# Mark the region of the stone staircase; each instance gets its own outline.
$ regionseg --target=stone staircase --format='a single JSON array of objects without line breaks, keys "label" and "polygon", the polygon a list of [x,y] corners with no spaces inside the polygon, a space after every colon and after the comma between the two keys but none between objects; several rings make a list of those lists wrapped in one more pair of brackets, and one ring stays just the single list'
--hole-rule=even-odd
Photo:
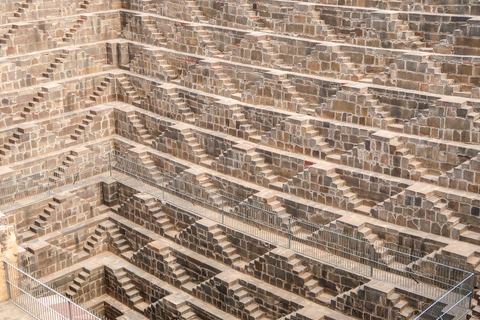
[{"label": "stone staircase", "polygon": [[177,311],[178,319],[193,320],[201,320],[201,318],[197,316],[192,308],[185,302],[186,303],[178,307]]},{"label": "stone staircase", "polygon": [[[404,178],[410,178],[414,180],[431,183],[438,184],[438,182],[441,172],[423,167],[423,165],[412,153],[410,149],[405,147],[404,143],[395,137],[389,141],[390,149],[390,153],[395,157],[400,157],[401,163],[397,164],[403,168],[407,168],[410,170],[410,176]],[[412,169],[415,173],[411,173]],[[402,163],[405,161],[407,163]]]},{"label": "stone staircase", "polygon": [[210,167],[211,162],[213,161],[213,157],[210,156],[206,153],[204,148],[199,144],[197,139],[192,131],[188,129],[188,131],[182,133],[184,137],[184,140],[188,147],[188,155],[192,155],[194,163],[200,164],[204,166]]},{"label": "stone staircase", "polygon": [[223,173],[227,172],[235,177],[243,178],[244,173],[249,175],[249,180],[267,188],[271,186],[278,188],[288,179],[275,175],[269,164],[265,163],[265,159],[262,155],[255,151],[255,146],[247,143],[241,143],[233,146],[224,152],[210,164],[212,169]]},{"label": "stone staircase", "polygon": [[110,85],[113,80],[113,78],[107,77],[105,77],[103,81],[100,84],[100,86],[97,86],[92,95],[89,95],[88,99],[85,103],[85,107],[87,108],[104,103],[109,102],[107,96],[109,94],[109,90],[107,90],[110,86]]},{"label": "stone staircase", "polygon": [[184,3],[185,3],[187,12],[190,13],[193,22],[205,23],[209,23],[209,20],[204,16],[202,12],[197,5],[196,1],[194,0],[185,0]]},{"label": "stone staircase", "polygon": [[290,116],[278,124],[269,132],[261,136],[261,143],[268,146],[273,146],[292,152],[301,153],[310,156],[320,158],[323,150],[329,148],[329,144],[320,134],[314,125],[310,124],[310,119],[306,118],[303,116]]},{"label": "stone staircase", "polygon": [[[427,54],[408,54],[406,53],[393,64],[385,70],[384,75],[378,75],[373,78],[373,83],[381,85],[394,86],[407,89],[429,92],[434,94],[462,96],[471,97],[471,90],[468,92],[462,92],[464,85],[456,84],[455,80],[448,78],[448,73],[443,72],[441,67],[437,66],[437,62],[430,60],[431,56]],[[399,67],[404,60],[408,61],[413,66],[408,69],[405,66]],[[408,74],[411,73],[410,68],[421,76],[414,78]]]},{"label": "stone staircase", "polygon": [[290,79],[288,79],[286,74],[283,74],[278,77],[277,82],[281,87],[282,95],[282,99],[275,99],[275,107],[295,112],[307,114],[315,114],[314,110],[310,108],[310,104],[303,99],[300,95],[295,86]]},{"label": "stone staircase", "polygon": [[214,186],[209,177],[205,172],[201,172],[203,173],[197,174],[195,179],[199,186],[203,188],[203,190],[207,193],[208,199],[207,197],[207,201],[211,203],[215,206],[219,208],[223,207],[222,206],[222,198],[218,190]]},{"label": "stone staircase", "polygon": [[95,120],[96,113],[92,110],[90,110],[90,112],[82,119],[82,123],[78,125],[73,134],[70,135],[70,139],[65,141],[67,146],[70,145],[74,144],[74,142],[83,142],[85,137],[86,133],[88,133],[92,125],[94,124]]},{"label": "stone staircase", "polygon": [[162,207],[160,203],[154,199],[149,199],[145,204],[149,216],[153,218],[155,224],[153,228],[155,232],[164,236],[171,239],[175,239],[175,238],[179,233],[175,228],[167,214],[163,212]]},{"label": "stone staircase", "polygon": [[230,105],[228,108],[228,118],[233,120],[232,124],[237,130],[237,137],[241,138],[245,140],[248,140],[254,143],[259,143],[261,140],[261,136],[262,136],[261,132],[257,131],[251,123],[246,119],[245,115],[242,111],[242,108],[235,105]]},{"label": "stone staircase", "polygon": [[242,99],[242,94],[237,90],[232,82],[230,77],[224,71],[222,65],[214,65],[210,68],[213,70],[217,83],[216,87],[220,88],[218,94],[230,98],[241,101]]},{"label": "stone staircase", "polygon": [[251,154],[251,164],[255,169],[255,173],[259,179],[260,184],[266,187],[270,188],[272,184],[285,182],[280,176],[275,175],[273,171],[270,167],[270,165],[265,162],[265,158],[258,153],[255,152]]},{"label": "stone staircase", "polygon": [[442,67],[437,67],[433,61],[426,62],[427,67],[425,72],[426,74],[426,82],[430,84],[430,92],[434,93],[451,95],[455,95],[456,93],[460,93],[461,87],[460,85],[455,84],[455,80],[448,78],[448,73],[442,72]]},{"label": "stone staircase", "polygon": [[127,121],[129,122],[133,129],[135,134],[135,137],[138,138],[139,142],[145,144],[149,146],[151,146],[155,139],[154,138],[149,132],[149,131],[142,122],[138,115],[135,111],[131,111],[133,112],[127,112]]},{"label": "stone staircase", "polygon": [[250,204],[264,209],[265,210],[274,212],[278,217],[282,218],[286,218],[290,217],[286,209],[281,202],[277,200],[276,193],[270,190],[264,190],[266,191],[261,191],[251,196],[247,200]]},{"label": "stone staircase", "polygon": [[147,150],[138,150],[133,149],[132,152],[136,150],[136,154],[138,157],[138,159],[143,166],[146,170],[146,172],[142,172],[142,174],[146,175],[148,178],[150,180],[157,185],[162,185],[162,183],[166,183],[166,178],[162,180],[162,174],[158,171],[160,171],[151,158]]},{"label": "stone staircase", "polygon": [[[217,223],[208,219],[199,219],[192,225],[182,230],[179,235],[175,240],[178,243],[190,249],[201,253],[209,258],[215,259],[234,268],[243,269],[244,263],[241,257],[237,252],[236,248],[228,241],[225,232],[220,229]],[[200,240],[201,237],[206,240]]]},{"label": "stone staircase", "polygon": [[228,265],[234,265],[242,262],[241,256],[237,252],[235,248],[227,239],[227,237],[223,231],[220,228],[216,227],[209,230],[209,232],[212,236],[212,241],[215,248],[215,252],[217,252],[217,259],[223,262]]},{"label": "stone staircase", "polygon": [[[63,46],[70,45],[74,44],[74,38],[75,38],[77,34],[88,20],[87,16],[81,16],[73,26],[73,28],[71,28],[67,31],[65,33],[64,37],[61,38],[61,42],[58,43],[59,46]],[[90,1],[88,0],[84,0],[88,2]]]},{"label": "stone staircase", "polygon": [[248,319],[257,320],[266,320],[270,319],[266,314],[266,313],[261,310],[260,306],[256,303],[253,295],[249,293],[249,291],[244,287],[237,283],[228,289],[233,291],[233,299],[239,302],[239,308],[243,310],[248,315]]},{"label": "stone staircase", "polygon": [[[315,45],[315,46],[309,55],[305,56],[305,60],[306,68],[302,67],[298,71],[315,74],[324,75],[330,77],[354,81],[359,81],[366,78],[365,69],[359,64],[352,63],[351,55],[344,52],[342,49],[341,45],[334,43],[323,43]],[[324,63],[319,63],[319,61],[324,61]],[[296,66],[294,70],[299,69]]]},{"label": "stone staircase", "polygon": [[[316,11],[314,6],[309,6],[308,14],[311,19],[311,23],[315,28],[315,34],[314,38],[317,40],[329,42],[344,42],[344,40],[340,38],[338,34],[331,26],[326,24],[324,20],[321,19],[321,13],[318,11]],[[302,12],[298,14],[306,14]]]},{"label": "stone staircase", "polygon": [[439,198],[433,194],[425,198],[424,200],[428,206],[429,210],[431,208],[435,212],[435,216],[434,220],[442,223],[446,223],[452,227],[456,226],[461,222],[460,218],[456,216],[454,211],[448,209],[448,205],[447,201],[443,200],[444,199]]},{"label": "stone staircase", "polygon": [[163,91],[168,98],[168,102],[173,105],[176,110],[172,110],[164,115],[170,118],[176,119],[184,122],[190,124],[195,124],[196,116],[187,105],[184,98],[180,97],[177,91],[177,88],[168,84],[163,84]]},{"label": "stone staircase", "polygon": [[67,60],[69,56],[70,52],[69,50],[62,50],[62,51],[59,55],[59,57],[55,58],[54,62],[49,65],[51,66],[47,68],[46,72],[42,73],[42,76],[50,80],[51,81],[55,81],[60,80],[60,77],[56,76],[57,73],[63,71],[63,65]]},{"label": "stone staircase", "polygon": [[[349,307],[351,304],[355,305],[364,303],[368,303],[370,299],[377,299],[381,298],[380,303],[390,310],[389,318],[393,319],[395,316],[395,319],[407,320],[414,319],[416,312],[401,295],[395,292],[395,289],[390,286],[380,287],[376,286],[382,282],[373,280],[365,284],[340,294],[331,300],[331,308],[351,314],[354,309]],[[373,303],[378,303],[378,300]]]},{"label": "stone staircase", "polygon": [[238,12],[237,10],[238,15],[242,15],[246,17],[246,26],[247,26],[254,29],[255,30],[262,29],[264,28],[264,24],[261,20],[260,16],[253,10],[252,9],[252,4],[244,0],[240,0],[239,3],[233,6],[237,7]]},{"label": "stone staircase", "polygon": [[[329,305],[332,297],[328,294],[326,294],[324,288],[315,280],[313,275],[303,263],[299,260],[294,252],[283,248],[277,248],[250,262],[247,267],[247,271],[255,275],[254,270],[258,270],[262,272],[263,281],[267,282],[274,283],[273,279],[277,278],[276,270],[283,275],[286,282],[293,286],[292,291],[313,301],[325,305]],[[268,274],[269,278],[265,278]]]},{"label": "stone staircase", "polygon": [[114,274],[115,280],[121,289],[128,300],[128,306],[138,312],[143,313],[145,309],[150,305],[145,302],[143,297],[141,295],[135,284],[129,276],[123,269],[118,269],[120,270],[115,270]]},{"label": "stone staircase", "polygon": [[171,81],[177,79],[178,77],[174,68],[170,65],[161,51],[155,51],[154,56],[157,64],[161,69],[166,81]]},{"label": "stone staircase", "polygon": [[29,121],[33,120],[33,113],[41,109],[41,106],[45,104],[45,97],[48,97],[49,92],[49,88],[45,87],[42,87],[36,94],[32,99],[32,101],[29,101],[28,106],[25,106],[23,112],[21,112],[21,117],[24,118],[24,121]]},{"label": "stone staircase", "polygon": [[160,211],[156,210],[153,216],[156,220],[156,224],[158,227],[158,229],[156,229],[156,232],[172,240],[174,240],[179,234],[179,233],[175,228],[171,221],[168,217],[166,213],[162,212],[160,207]]},{"label": "stone staircase", "polygon": [[477,112],[479,108],[475,108],[471,106],[466,105],[466,103],[461,107],[457,109],[457,116],[464,118],[474,127],[479,128],[480,126],[480,112]]},{"label": "stone staircase", "polygon": [[406,44],[410,49],[414,50],[425,47],[426,45],[421,39],[421,37],[415,35],[415,32],[411,31],[409,27],[408,22],[403,20],[398,19],[398,14],[393,14],[391,20],[387,23],[395,25],[395,30],[398,36],[396,41],[400,41]]},{"label": "stone staircase", "polygon": [[119,228],[111,221],[100,223],[99,228],[105,231],[108,235],[111,240],[111,244],[112,248],[116,253],[117,255],[122,256],[125,260],[130,260],[134,252],[129,242],[123,234],[121,233]]},{"label": "stone staircase", "polygon": [[[366,107],[370,108],[370,113],[372,117],[372,126],[375,127],[391,131],[395,131],[398,132],[399,128],[395,128],[396,122],[395,118],[390,115],[390,111],[388,109],[385,105],[375,98],[373,94],[367,93],[365,95],[366,103]],[[400,131],[403,132],[403,129]]]},{"label": "stone staircase", "polygon": [[113,240],[113,245],[117,250],[118,254],[122,254],[133,251],[126,237],[122,234],[118,228],[110,230],[109,234]]},{"label": "stone staircase", "polygon": [[95,233],[88,238],[83,247],[83,251],[78,254],[77,256],[79,260],[79,261],[85,259],[89,257],[92,257],[101,252],[102,246],[102,240],[105,239],[106,234],[104,230],[100,228],[96,228]]},{"label": "stone staircase", "polygon": [[0,149],[0,157],[2,158],[6,156],[10,156],[13,155],[14,151],[17,151],[19,146],[22,142],[28,141],[28,134],[25,134],[24,130],[21,129],[23,128],[17,128],[17,130],[8,138],[8,142],[5,142],[3,146]]},{"label": "stone staircase", "polygon": [[296,284],[301,288],[301,292],[310,299],[317,302],[325,303],[325,300],[319,297],[324,293],[324,288],[319,285],[318,281],[313,278],[313,273],[309,272],[307,266],[303,265],[302,261],[296,258],[291,257],[288,261],[288,267],[291,268],[293,273]]},{"label": "stone staircase", "polygon": [[83,2],[81,2],[78,9],[77,8],[77,13],[84,13],[88,12],[88,10],[89,6],[94,2],[91,0],[83,0]]},{"label": "stone staircase", "polygon": [[167,296],[160,300],[163,303],[165,311],[167,311],[170,316],[174,317],[174,319],[185,320],[200,320],[203,318],[198,317],[195,313],[193,309],[188,302],[188,296],[184,296],[183,293],[181,294],[172,294]]},{"label": "stone staircase", "polygon": [[365,78],[365,75],[362,69],[357,66],[357,64],[353,63],[350,56],[344,52],[339,51],[332,54],[335,60],[334,60],[339,66],[339,71],[342,76],[349,80],[354,81],[359,81]]},{"label": "stone staircase", "polygon": [[272,45],[271,41],[266,39],[262,40],[259,41],[255,43],[260,49],[263,54],[262,53],[263,58],[263,62],[264,61],[269,64],[273,67],[279,67],[283,65],[284,64],[284,60],[280,58],[280,55],[276,52],[278,52],[276,48]]},{"label": "stone staircase", "polygon": [[[150,36],[150,40],[152,45],[162,47],[166,47],[167,45],[167,38],[160,32],[159,31],[156,21],[152,20],[152,18],[146,17],[142,17],[142,20],[143,24],[148,31],[148,33]],[[163,56],[160,60],[161,61],[163,60]]]},{"label": "stone staircase", "polygon": [[148,215],[152,217],[155,222],[154,230],[156,233],[171,239],[175,239],[179,232],[175,228],[168,216],[164,211],[163,213],[162,207],[160,203],[154,199],[150,199],[145,205],[148,209]]},{"label": "stone staircase", "polygon": [[377,204],[372,201],[367,199],[360,198],[357,193],[355,193],[349,185],[342,179],[340,175],[336,173],[334,167],[330,167],[327,171],[327,173],[324,179],[325,180],[329,181],[329,186],[336,191],[337,196],[342,197],[346,202],[346,210],[365,215],[369,215],[372,208]]},{"label": "stone staircase", "polygon": [[89,150],[85,148],[85,149],[81,148],[81,149],[72,150],[66,155],[64,160],[62,160],[62,164],[55,170],[53,170],[53,173],[49,174],[49,181],[53,183],[56,183],[62,180],[69,174],[68,170],[70,166],[74,165],[80,155],[85,153],[89,151]]},{"label": "stone staircase", "polygon": [[142,99],[138,94],[135,88],[131,83],[129,79],[125,76],[121,76],[116,78],[117,82],[120,86],[122,90],[123,100],[125,102],[133,105],[137,107],[141,107],[142,101]]},{"label": "stone staircase", "polygon": [[[192,280],[182,265],[178,263],[175,255],[168,246],[161,242],[156,241],[149,243],[133,254],[131,262],[144,270],[146,266],[147,271],[156,276],[179,288],[185,289],[188,293],[196,285],[190,281]],[[157,264],[154,266],[147,263],[145,266],[145,261],[154,261],[150,263]]]},{"label": "stone staircase", "polygon": [[476,245],[480,245],[480,230],[477,226],[473,226],[473,225],[468,226],[462,223],[458,223],[458,224],[453,227],[460,233],[459,241],[465,241],[463,242],[471,243]]},{"label": "stone staircase", "polygon": [[42,214],[40,214],[38,218],[34,221],[32,225],[30,226],[29,231],[24,232],[22,235],[23,241],[28,241],[41,236],[45,235],[45,226],[52,220],[52,216],[56,215],[56,209],[62,201],[62,200],[56,197],[52,197],[52,201],[50,201],[44,209]]},{"label": "stone staircase", "polygon": [[87,269],[83,268],[74,279],[72,284],[70,284],[68,288],[64,293],[65,296],[70,299],[74,301],[75,301],[77,297],[81,294],[81,289],[87,284],[88,284],[89,277],[91,276],[91,272]]},{"label": "stone staircase", "polygon": [[0,49],[6,49],[10,47],[14,47],[14,40],[16,36],[16,32],[21,33],[21,30],[28,27],[28,23],[19,22],[17,23],[13,23],[11,27],[7,30],[9,31],[2,34],[4,35],[0,34]]},{"label": "stone staircase", "polygon": [[173,278],[172,283],[175,286],[180,288],[188,284],[191,280],[190,276],[186,272],[183,266],[178,263],[176,258],[172,251],[167,248],[163,248],[165,249],[158,254],[162,255],[166,264],[168,272],[171,276]]},{"label": "stone staircase", "polygon": [[376,260],[383,264],[387,265],[391,265],[396,262],[395,260],[395,256],[391,255],[386,247],[385,241],[372,232],[371,228],[370,228],[365,225],[358,229],[358,234],[370,243],[374,245],[375,256],[374,256]]},{"label": "stone staircase", "polygon": [[17,23],[23,21],[27,21],[28,19],[28,13],[32,8],[35,3],[37,3],[37,0],[25,0],[24,3],[20,3],[18,10],[15,12],[13,12],[13,16],[7,19],[8,23]]},{"label": "stone staircase", "polygon": [[205,29],[203,26],[200,26],[196,28],[197,34],[197,38],[199,42],[199,43],[204,49],[204,55],[211,57],[219,57],[223,54],[217,48],[209,33]]}]

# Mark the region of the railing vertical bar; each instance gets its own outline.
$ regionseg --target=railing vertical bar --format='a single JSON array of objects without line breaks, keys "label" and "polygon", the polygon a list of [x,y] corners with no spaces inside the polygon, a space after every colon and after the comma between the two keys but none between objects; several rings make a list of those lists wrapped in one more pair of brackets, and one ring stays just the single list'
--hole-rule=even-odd
[{"label": "railing vertical bar", "polygon": [[7,291],[8,299],[11,300],[12,298],[11,290],[10,286],[10,282],[8,266],[5,260],[4,262],[4,266],[6,278],[7,286]]}]

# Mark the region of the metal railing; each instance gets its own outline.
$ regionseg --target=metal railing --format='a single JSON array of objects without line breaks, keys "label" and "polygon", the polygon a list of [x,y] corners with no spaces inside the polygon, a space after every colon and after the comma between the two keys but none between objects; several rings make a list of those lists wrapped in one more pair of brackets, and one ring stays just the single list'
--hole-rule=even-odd
[{"label": "metal railing", "polygon": [[4,266],[6,277],[8,299],[17,306],[35,318],[43,320],[103,320],[104,318],[96,314],[81,307],[45,284],[27,274],[8,262],[4,261]]},{"label": "metal railing", "polygon": [[[108,153],[85,159],[69,166],[70,172],[58,173],[60,167],[19,179],[0,183],[0,204],[24,199],[38,200],[37,192],[42,192],[44,198],[50,196],[50,190],[76,182],[99,173],[118,171],[134,179],[129,181],[124,177],[116,180],[126,183],[138,182],[154,187],[153,196],[159,197],[158,190],[165,202],[198,216],[209,218],[234,229],[266,241],[275,245],[281,246],[349,271],[392,284],[437,301],[420,314],[418,319],[446,318],[447,315],[458,314],[469,308],[473,290],[473,273],[441,262],[429,257],[423,257],[399,250],[391,246],[372,243],[363,238],[337,232],[326,226],[292,218],[288,215],[279,213],[260,204],[252,197],[240,198],[224,193],[213,192],[187,180],[186,176],[181,177],[176,175],[147,168],[138,158],[118,153]],[[50,178],[53,173],[55,179]],[[181,202],[178,198],[186,200]]]},{"label": "metal railing", "polygon": [[91,177],[109,170],[108,154],[95,154],[84,158],[78,159],[68,165],[64,165],[29,175],[20,177],[13,177],[0,182],[0,206],[7,205],[23,205],[51,197],[51,190],[61,187],[78,183],[84,179]]},{"label": "metal railing", "polygon": [[451,319],[464,319],[470,311],[471,305],[471,301],[473,294],[472,290],[474,281],[474,274],[471,275],[459,283],[451,289],[417,316],[415,319],[440,319],[444,320]]},{"label": "metal railing", "polygon": [[[444,304],[447,309],[442,308],[443,312],[451,314],[465,307],[465,303],[469,304],[473,289],[473,273],[465,270],[442,263],[430,257],[421,257],[370,242],[364,239],[336,232],[327,227],[296,219],[261,207],[249,199],[237,199],[228,195],[211,192],[181,177],[147,168],[137,159],[129,159],[120,154],[112,153],[110,157],[113,170],[118,171],[161,189],[164,202],[168,203],[170,194],[187,200],[184,204],[171,200],[174,205],[198,215],[212,219],[234,229],[272,243],[356,273],[392,284],[437,301],[429,309],[429,320],[434,312],[439,312],[438,306]],[[157,198],[159,194],[151,194]]]}]

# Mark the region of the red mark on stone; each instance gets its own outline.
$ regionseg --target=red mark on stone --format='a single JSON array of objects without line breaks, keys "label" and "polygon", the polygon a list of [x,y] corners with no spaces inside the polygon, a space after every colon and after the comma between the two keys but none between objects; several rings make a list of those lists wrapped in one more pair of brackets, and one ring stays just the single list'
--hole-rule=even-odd
[{"label": "red mark on stone", "polygon": [[309,161],[305,160],[305,164],[306,166],[310,166],[314,164],[312,161]]}]

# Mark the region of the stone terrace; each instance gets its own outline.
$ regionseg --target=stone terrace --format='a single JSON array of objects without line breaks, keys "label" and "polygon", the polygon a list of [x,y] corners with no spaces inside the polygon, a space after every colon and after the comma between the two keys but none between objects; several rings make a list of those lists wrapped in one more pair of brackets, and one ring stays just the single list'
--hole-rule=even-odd
[{"label": "stone terrace", "polygon": [[[56,287],[62,294],[110,319],[223,319],[228,320],[413,319],[439,297],[418,292],[415,278],[386,282],[366,275],[358,259],[339,258],[338,252],[309,245],[332,231],[362,240],[384,267],[385,274],[396,269],[440,278],[442,270],[432,270],[433,260],[475,273],[473,302],[466,318],[479,319],[480,249],[480,1],[469,0],[319,0],[315,1],[185,0],[0,0],[0,249],[0,258],[14,261],[29,273]],[[135,163],[136,174],[148,180],[146,184],[107,165],[123,166],[116,154]],[[297,220],[288,237],[278,236],[269,223],[286,228],[290,218]],[[257,214],[255,224],[232,218],[233,214]],[[396,257],[395,252],[412,254],[407,262]],[[0,270],[0,300],[4,299],[2,274]],[[236,199],[234,204],[225,201],[222,195]]]}]

